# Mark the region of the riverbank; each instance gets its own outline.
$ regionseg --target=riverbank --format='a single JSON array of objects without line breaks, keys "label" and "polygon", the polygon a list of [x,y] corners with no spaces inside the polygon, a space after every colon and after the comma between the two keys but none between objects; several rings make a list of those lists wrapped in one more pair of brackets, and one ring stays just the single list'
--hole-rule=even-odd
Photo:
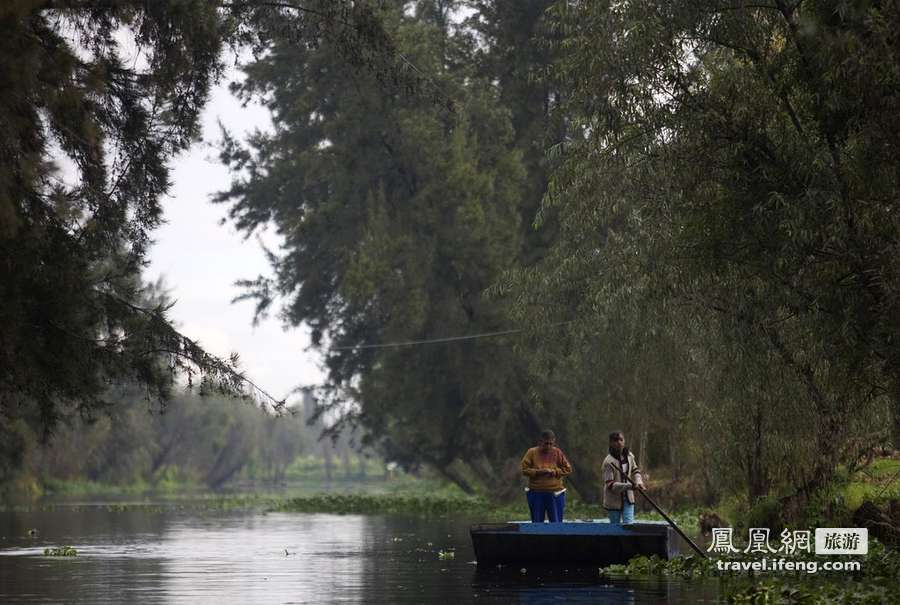
[{"label": "riverbank", "polygon": [[[463,515],[493,521],[527,518],[528,513],[524,498],[510,503],[497,503],[483,496],[472,496],[436,478],[400,474],[387,478],[380,476],[338,476],[331,480],[304,468],[302,474],[298,472],[290,483],[282,485],[243,483],[232,484],[229,489],[213,491],[196,482],[177,480],[117,485],[85,481],[47,480],[43,498],[7,504],[5,508],[42,509],[81,503],[95,503],[112,507],[171,506],[222,509],[254,509],[293,512],[347,514],[400,514],[430,516]],[[865,500],[885,507],[900,495],[900,460],[884,458],[875,460],[869,465],[852,473],[840,468],[832,483],[814,499],[807,514],[809,527],[853,526],[853,514]],[[735,527],[736,534],[750,527],[769,527],[777,531],[785,524],[780,517],[777,498],[762,499],[753,506],[734,496],[711,508],[684,508],[669,512],[678,525],[691,532],[698,532],[701,513],[715,511],[723,524]],[[607,517],[602,506],[582,503],[570,493],[566,506],[566,519],[594,519]],[[644,510],[637,513],[641,519],[661,519],[655,512]]]},{"label": "riverbank", "polygon": [[[278,512],[323,513],[342,515],[398,515],[441,518],[464,517],[482,521],[527,520],[529,512],[523,495],[521,502],[497,503],[480,496],[471,496],[454,487],[429,479],[402,479],[364,487],[354,483],[328,485],[325,492],[322,485],[295,485],[281,489],[265,489],[257,491],[213,492],[192,486],[177,490],[158,491],[137,489],[134,485],[127,489],[115,489],[114,485],[91,491],[80,485],[72,485],[50,498],[0,506],[0,510],[15,511],[49,511],[67,508],[99,508],[111,512],[141,510],[156,511],[167,509],[192,510],[252,510]],[[587,504],[573,498],[567,502],[565,515],[568,520],[606,518],[607,512],[599,505]],[[678,511],[671,515],[681,528],[693,533],[699,532],[699,510]],[[640,512],[639,519],[662,519],[656,513]]]}]

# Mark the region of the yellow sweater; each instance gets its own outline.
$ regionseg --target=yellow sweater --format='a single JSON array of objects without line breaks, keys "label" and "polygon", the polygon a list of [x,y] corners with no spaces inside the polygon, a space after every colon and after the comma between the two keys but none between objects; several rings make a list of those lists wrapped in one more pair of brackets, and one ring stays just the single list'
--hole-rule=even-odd
[{"label": "yellow sweater", "polygon": [[521,464],[523,474],[529,478],[529,489],[537,491],[558,491],[564,488],[562,477],[572,473],[572,467],[564,454],[559,448],[553,447],[546,453],[541,452],[539,447],[533,447],[526,451]]}]

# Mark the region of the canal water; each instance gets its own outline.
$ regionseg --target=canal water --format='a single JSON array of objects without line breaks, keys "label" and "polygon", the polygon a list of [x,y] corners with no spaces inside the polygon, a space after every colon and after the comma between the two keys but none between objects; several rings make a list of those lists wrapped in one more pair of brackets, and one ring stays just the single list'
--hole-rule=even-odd
[{"label": "canal water", "polygon": [[[127,507],[119,511],[103,505],[81,505],[31,512],[0,512],[0,603],[74,602],[97,603],[380,603],[491,603],[549,604],[566,603],[623,604],[716,603],[719,595],[716,582],[679,580],[623,581],[603,578],[597,570],[558,570],[551,573],[537,569],[477,567],[468,533],[468,519],[426,519],[413,517],[186,510],[174,507]],[[77,557],[44,557],[44,547],[71,546],[77,550]]]}]

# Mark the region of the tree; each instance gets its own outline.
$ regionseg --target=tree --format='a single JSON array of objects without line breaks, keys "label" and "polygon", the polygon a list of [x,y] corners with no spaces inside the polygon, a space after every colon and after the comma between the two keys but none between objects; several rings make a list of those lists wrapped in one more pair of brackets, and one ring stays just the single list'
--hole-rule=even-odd
[{"label": "tree", "polygon": [[[168,163],[191,144],[198,133],[198,118],[211,86],[220,76],[225,46],[262,48],[274,30],[299,45],[329,40],[353,66],[371,68],[380,78],[412,81],[395,64],[391,45],[366,3],[311,0],[307,4],[128,0],[94,3],[81,0],[15,0],[0,7],[0,76],[5,84],[0,96],[0,122],[4,135],[0,150],[0,433],[12,444],[23,421],[49,437],[61,417],[74,412],[90,417],[103,409],[111,384],[143,384],[148,398],[163,401],[168,397],[174,372],[186,372],[190,381],[201,375],[201,388],[270,399],[237,370],[237,357],[219,360],[176,331],[166,319],[164,305],[142,305],[143,289],[140,277],[151,232],[162,221],[160,199],[170,187]],[[9,450],[14,468],[20,447]]]},{"label": "tree", "polygon": [[[448,18],[454,2],[418,2],[413,13],[404,13],[400,2],[386,5],[382,19],[399,49],[437,91],[453,99],[456,112],[448,114],[423,98],[384,90],[373,76],[350,69],[328,43],[311,49],[277,41],[268,54],[247,68],[247,79],[238,91],[244,98],[261,95],[272,110],[275,133],[255,135],[246,147],[229,137],[222,157],[238,175],[232,188],[221,195],[238,227],[248,233],[271,220],[285,237],[284,254],[272,257],[276,277],[251,283],[264,313],[277,293],[289,298],[282,315],[291,323],[307,322],[313,329],[314,342],[326,351],[332,396],[352,399],[358,407],[340,410],[346,419],[361,422],[389,457],[412,467],[425,462],[466,488],[508,483],[509,438],[520,448],[521,426],[509,401],[520,401],[526,392],[520,364],[504,340],[470,340],[412,347],[370,346],[503,329],[503,302],[486,300],[482,292],[519,255],[524,229],[519,206],[524,176],[508,115],[494,89],[469,66],[475,43]],[[514,436],[497,438],[499,427],[514,426]]]},{"label": "tree", "polygon": [[[197,116],[218,73],[223,24],[215,9],[199,2],[113,3],[103,9],[89,9],[76,2],[16,2],[1,9],[0,24],[4,33],[0,72],[8,85],[0,95],[0,116],[5,136],[0,148],[0,258],[0,296],[4,302],[0,316],[0,409],[6,419],[26,416],[49,433],[64,410],[76,408],[87,415],[100,407],[108,385],[133,379],[145,385],[150,396],[164,396],[169,383],[167,369],[194,367],[226,383],[237,378],[232,367],[205,354],[166,324],[162,308],[144,310],[138,306],[141,290],[139,274],[151,231],[161,220],[159,198],[168,188],[167,160],[186,147],[197,133]],[[116,31],[134,39],[139,56],[131,61],[123,53]]]},{"label": "tree", "polygon": [[[546,197],[546,207],[558,213],[562,235],[541,269],[515,276],[522,288],[584,277],[578,299],[590,301],[592,328],[630,308],[629,316],[646,319],[631,338],[704,325],[726,359],[740,359],[755,392],[741,392],[737,380],[727,390],[743,414],[761,404],[765,418],[783,418],[796,404],[806,425],[771,424],[773,439],[790,443],[791,461],[799,464],[794,482],[807,491],[825,482],[838,462],[852,458],[861,439],[871,444],[882,438],[887,398],[896,392],[898,350],[897,287],[898,218],[893,208],[897,182],[897,39],[890,25],[898,16],[895,3],[779,2],[768,4],[660,1],[633,3],[558,3],[554,8],[562,55],[555,73],[567,95],[562,107],[569,125],[567,141],[554,151],[562,158]],[[760,456],[746,468],[749,483],[761,480]],[[685,351],[704,344],[687,339]]]},{"label": "tree", "polygon": [[[520,211],[525,226],[532,226],[547,186],[550,167],[546,152],[548,148],[560,142],[564,133],[562,116],[556,109],[562,93],[552,80],[545,76],[559,54],[550,42],[555,38],[546,23],[545,13],[552,4],[552,0],[473,0],[470,5],[475,11],[465,23],[480,42],[473,56],[480,76],[496,84],[502,105],[509,110],[515,148],[521,151],[528,178],[521,196]],[[529,265],[540,259],[556,235],[552,222],[547,216],[542,229],[527,229],[520,253],[522,264]]]}]

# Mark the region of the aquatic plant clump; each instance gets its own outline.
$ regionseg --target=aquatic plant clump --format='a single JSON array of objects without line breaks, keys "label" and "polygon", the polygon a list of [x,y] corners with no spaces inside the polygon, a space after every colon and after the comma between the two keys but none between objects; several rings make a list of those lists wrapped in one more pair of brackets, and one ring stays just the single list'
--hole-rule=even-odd
[{"label": "aquatic plant clump", "polygon": [[726,589],[727,602],[734,604],[753,604],[762,603],[828,605],[838,603],[846,605],[879,605],[897,602],[896,588],[882,584],[851,582],[837,583],[825,582],[789,583],[780,578],[747,584],[746,579],[740,588]]},{"label": "aquatic plant clump", "polygon": [[620,575],[653,576],[705,577],[718,575],[713,558],[703,558],[693,555],[682,556],[667,560],[654,555],[649,557],[645,556],[634,557],[626,564],[617,564],[606,567],[601,570],[604,575],[615,576]]},{"label": "aquatic plant clump", "polygon": [[70,546],[61,546],[63,547],[45,548],[44,551],[44,556],[63,557],[72,557],[77,556],[77,550]]},{"label": "aquatic plant clump", "polygon": [[[812,604],[839,603],[859,605],[898,602],[897,587],[900,583],[900,551],[886,547],[877,541],[871,541],[868,555],[860,558],[861,570],[853,572],[823,571],[816,575],[786,571],[761,575],[751,572],[726,572],[717,568],[715,557],[703,558],[692,555],[665,560],[658,557],[635,557],[625,565],[612,565],[600,570],[604,576],[679,576],[685,578],[721,578],[724,595],[729,603],[797,603]],[[752,559],[739,555],[728,559]]]},{"label": "aquatic plant clump", "polygon": [[[314,512],[344,514],[408,514],[428,516],[476,516],[480,519],[497,520],[526,519],[528,515],[524,501],[520,504],[498,504],[479,496],[448,494],[381,494],[347,493],[343,494],[323,494],[293,498],[273,503],[272,510],[292,512]],[[575,501],[567,505],[566,516],[568,520],[605,518],[606,512],[597,505],[589,505]]]},{"label": "aquatic plant clump", "polygon": [[439,497],[411,495],[342,494],[324,494],[312,496],[293,498],[275,505],[273,509],[281,511],[310,512],[321,512],[341,514],[390,514],[395,513],[433,515],[439,516],[443,515],[479,512],[489,508],[489,504],[481,498],[464,496],[443,496]]}]

